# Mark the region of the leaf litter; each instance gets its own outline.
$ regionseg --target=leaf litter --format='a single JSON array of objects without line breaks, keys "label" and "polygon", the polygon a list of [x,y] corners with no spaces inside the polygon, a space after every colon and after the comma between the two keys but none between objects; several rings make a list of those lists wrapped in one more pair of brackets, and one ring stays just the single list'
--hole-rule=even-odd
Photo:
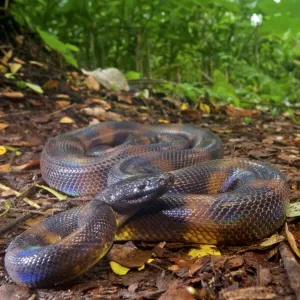
[{"label": "leaf litter", "polygon": [[[10,240],[22,231],[23,221],[35,218],[34,211],[47,214],[50,208],[57,206],[63,211],[70,204],[69,198],[62,202],[54,190],[44,189],[38,164],[41,151],[48,138],[78,128],[103,121],[114,120],[124,120],[156,124],[189,123],[212,129],[220,136],[224,144],[224,153],[227,158],[237,157],[254,159],[271,163],[287,174],[290,188],[292,202],[288,214],[288,227],[280,229],[278,233],[254,245],[239,247],[223,247],[191,245],[180,243],[156,243],[136,242],[131,245],[118,244],[117,257],[109,261],[104,259],[90,271],[68,284],[49,290],[38,291],[44,298],[131,299],[143,298],[162,299],[273,299],[285,298],[295,299],[300,297],[299,280],[300,268],[298,259],[300,240],[299,206],[300,198],[299,154],[300,127],[292,123],[286,115],[281,115],[276,118],[258,110],[237,109],[231,106],[220,106],[208,101],[195,106],[190,106],[168,96],[162,97],[150,91],[137,93],[133,91],[109,91],[97,86],[94,80],[74,70],[59,74],[59,81],[56,72],[62,68],[54,68],[50,53],[43,49],[35,56],[16,54],[12,49],[4,52],[0,59],[1,71],[10,72],[8,63],[21,64],[24,80],[31,89],[16,90],[13,78],[5,78],[5,85],[0,87],[0,139],[2,147],[9,151],[2,151],[0,157],[0,170],[2,199],[0,203],[0,223],[2,235],[0,241],[2,248],[0,271],[1,288],[0,299],[8,292],[16,296],[20,292],[29,298],[36,293],[12,284],[7,276],[3,266],[4,251]],[[32,76],[27,65],[20,61],[27,62],[38,71],[39,77]],[[30,48],[28,39],[23,37],[21,46]],[[14,76],[18,76],[17,65],[12,65],[15,72]],[[40,185],[32,187],[32,182],[41,181]],[[122,268],[128,268],[126,275],[116,275],[125,272]],[[74,199],[73,201],[82,203],[85,199]],[[8,148],[15,147],[13,151]]]}]

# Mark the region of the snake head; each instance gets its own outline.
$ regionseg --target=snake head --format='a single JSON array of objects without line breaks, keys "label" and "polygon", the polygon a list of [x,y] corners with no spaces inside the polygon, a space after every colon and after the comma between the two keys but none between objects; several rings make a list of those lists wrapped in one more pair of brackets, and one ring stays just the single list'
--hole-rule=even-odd
[{"label": "snake head", "polygon": [[160,173],[162,174],[148,175],[144,175],[134,176],[113,184],[109,186],[104,190],[99,193],[95,196],[94,202],[99,201],[103,201],[110,205],[116,212],[121,213],[127,213],[137,209],[141,208],[143,204],[153,201],[168,191],[168,190],[174,182],[174,175],[167,173]]}]

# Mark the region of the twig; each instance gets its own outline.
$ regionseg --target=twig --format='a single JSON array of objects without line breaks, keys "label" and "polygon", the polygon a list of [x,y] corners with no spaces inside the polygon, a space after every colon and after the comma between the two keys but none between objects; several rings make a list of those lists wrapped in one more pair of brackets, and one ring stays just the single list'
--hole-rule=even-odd
[{"label": "twig", "polygon": [[296,295],[297,300],[300,300],[300,280],[299,282],[300,274],[300,267],[295,258],[291,250],[287,244],[282,242],[279,248],[282,260],[283,260],[284,265],[286,272],[287,272],[290,284]]},{"label": "twig", "polygon": [[48,116],[52,116],[61,112],[70,108],[71,108],[76,105],[76,103],[72,103],[74,104],[71,104],[59,110],[53,112],[49,114],[48,115]]}]

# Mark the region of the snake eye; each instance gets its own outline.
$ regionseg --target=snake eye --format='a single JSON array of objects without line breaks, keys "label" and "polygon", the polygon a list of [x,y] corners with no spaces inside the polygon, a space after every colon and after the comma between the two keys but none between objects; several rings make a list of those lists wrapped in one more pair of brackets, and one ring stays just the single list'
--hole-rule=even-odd
[{"label": "snake eye", "polygon": [[144,190],[146,186],[146,183],[143,183],[139,185],[138,188],[140,190]]}]

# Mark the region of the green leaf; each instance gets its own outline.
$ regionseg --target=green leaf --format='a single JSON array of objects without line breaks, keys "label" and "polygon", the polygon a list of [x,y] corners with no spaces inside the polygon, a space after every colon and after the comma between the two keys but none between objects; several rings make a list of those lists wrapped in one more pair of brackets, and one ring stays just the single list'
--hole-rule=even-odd
[{"label": "green leaf", "polygon": [[141,74],[138,72],[132,71],[130,71],[125,74],[125,75],[128,81],[129,80],[134,80],[139,79],[141,78]]},{"label": "green leaf", "polygon": [[66,61],[76,67],[78,66],[77,62],[75,58],[71,52],[72,51],[78,52],[79,50],[76,46],[66,43],[61,42],[57,37],[47,32],[40,29],[37,29],[42,39],[46,42],[48,46],[60,53],[65,59]]},{"label": "green leaf", "polygon": [[43,91],[41,87],[35,84],[30,83],[26,82],[25,85],[29,88],[38,93],[43,94]]}]

